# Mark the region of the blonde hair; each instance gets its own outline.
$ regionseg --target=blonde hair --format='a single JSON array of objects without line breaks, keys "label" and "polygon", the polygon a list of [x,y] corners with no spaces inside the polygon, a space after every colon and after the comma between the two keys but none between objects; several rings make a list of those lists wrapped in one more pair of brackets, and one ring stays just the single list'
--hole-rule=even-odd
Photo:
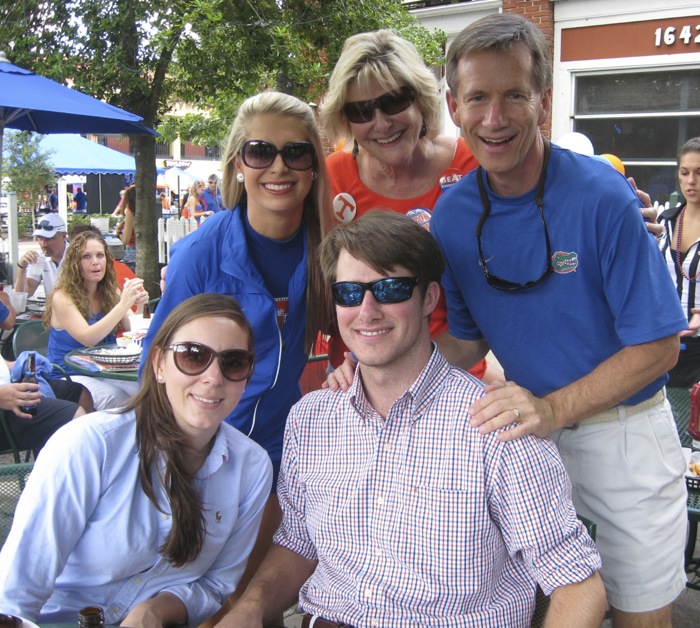
[{"label": "blonde hair", "polygon": [[324,286],[318,262],[318,248],[323,237],[334,224],[329,184],[320,136],[313,111],[310,106],[295,97],[283,93],[268,91],[256,95],[247,99],[241,104],[228,137],[222,161],[222,199],[225,207],[234,208],[246,199],[244,182],[239,182],[236,178],[242,145],[248,140],[248,129],[252,121],[259,115],[272,115],[295,118],[303,125],[307,136],[315,151],[314,169],[316,177],[304,202],[303,217],[307,238],[307,272],[308,276],[306,301],[307,319],[305,346],[308,353],[312,349],[319,331],[327,331],[331,310],[330,299]]},{"label": "blonde hair", "polygon": [[188,192],[189,196],[193,196],[196,200],[199,196],[197,193],[197,186],[201,184],[204,187],[206,187],[204,181],[200,180],[195,180],[191,185]]},{"label": "blonde hair", "polygon": [[347,39],[331,77],[328,90],[321,109],[320,121],[332,142],[342,137],[353,138],[352,127],[342,111],[347,101],[348,88],[353,82],[363,89],[373,80],[390,92],[406,84],[416,91],[416,105],[424,118],[427,129],[427,137],[434,138],[439,134],[440,122],[440,106],[439,87],[435,75],[425,64],[414,45],[390,30],[384,29],[376,31],[358,34]]}]

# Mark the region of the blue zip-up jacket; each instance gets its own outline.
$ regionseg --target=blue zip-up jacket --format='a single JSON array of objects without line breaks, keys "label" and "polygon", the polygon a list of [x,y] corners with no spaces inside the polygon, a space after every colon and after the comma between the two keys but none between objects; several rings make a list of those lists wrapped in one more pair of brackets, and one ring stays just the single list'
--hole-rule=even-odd
[{"label": "blue zip-up jacket", "polygon": [[304,232],[304,256],[289,282],[289,310],[283,330],[279,330],[275,302],[249,257],[244,225],[245,211],[238,207],[231,211],[221,211],[204,221],[198,229],[176,243],[172,250],[167,272],[167,287],[158,304],[144,342],[143,356],[147,355],[153,336],[173,308],[191,296],[206,292],[212,292],[234,297],[240,304],[253,329],[256,366],[239,404],[226,421],[250,437],[265,448],[273,462],[280,461],[285,423],[290,407],[301,398],[299,380],[307,360],[304,344],[306,321],[307,239]]}]

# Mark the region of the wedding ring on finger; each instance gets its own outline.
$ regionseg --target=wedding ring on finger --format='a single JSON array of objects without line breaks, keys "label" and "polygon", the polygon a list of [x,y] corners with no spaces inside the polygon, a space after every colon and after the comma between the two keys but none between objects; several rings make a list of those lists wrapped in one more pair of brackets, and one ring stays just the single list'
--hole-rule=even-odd
[{"label": "wedding ring on finger", "polygon": [[515,415],[515,419],[519,421],[521,417],[521,412],[518,410],[520,409],[515,408],[513,411]]}]

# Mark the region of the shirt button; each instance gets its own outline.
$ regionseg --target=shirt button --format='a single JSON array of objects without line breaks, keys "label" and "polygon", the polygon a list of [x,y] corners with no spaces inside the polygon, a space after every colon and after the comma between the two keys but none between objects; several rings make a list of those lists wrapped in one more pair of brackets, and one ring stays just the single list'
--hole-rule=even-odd
[{"label": "shirt button", "polygon": [[140,584],[142,581],[143,580],[139,577],[136,577],[134,581],[136,584]]},{"label": "shirt button", "polygon": [[169,519],[169,515],[168,515],[164,513],[161,515],[163,520],[167,520]]},{"label": "shirt button", "polygon": [[374,554],[376,557],[380,557],[384,555],[384,553],[382,549],[380,548],[375,548],[374,550]]},{"label": "shirt button", "polygon": [[380,497],[382,496],[379,497],[378,496],[376,501],[379,506],[384,505],[385,501],[384,497]]},{"label": "shirt button", "polygon": [[113,613],[117,614],[120,613],[121,610],[120,607],[116,606],[113,606],[112,609]]},{"label": "shirt button", "polygon": [[391,444],[385,444],[384,447],[385,451],[389,452],[389,453],[393,451],[393,448]]},{"label": "shirt button", "polygon": [[365,597],[367,598],[371,598],[373,593],[372,589],[371,588],[367,588],[365,591]]}]

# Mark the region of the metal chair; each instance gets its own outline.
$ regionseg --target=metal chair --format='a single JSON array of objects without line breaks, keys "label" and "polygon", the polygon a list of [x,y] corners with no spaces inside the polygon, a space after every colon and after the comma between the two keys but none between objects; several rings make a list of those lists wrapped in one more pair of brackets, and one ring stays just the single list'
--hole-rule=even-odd
[{"label": "metal chair", "polygon": [[[33,320],[20,324],[14,331],[12,338],[12,345],[15,358],[20,355],[23,351],[34,351],[46,357],[48,352],[48,342],[49,332],[44,326],[43,322],[39,320]],[[62,367],[57,364],[52,364],[54,372],[60,373],[60,378],[71,381],[69,374]]]},{"label": "metal chair", "polygon": [[[532,628],[539,628],[543,625],[549,606],[550,601],[549,597],[545,595],[539,586],[536,588],[535,609],[532,616],[531,625]],[[596,524],[590,520],[584,517],[579,515],[579,518],[584,525],[590,537],[595,541],[597,528]]]},{"label": "metal chair", "polygon": [[39,320],[25,321],[15,329],[12,339],[12,345],[15,356],[17,356],[24,351],[35,351],[46,357],[48,350],[48,331],[44,326],[43,322]]},{"label": "metal chair", "polygon": [[667,387],[666,394],[672,408],[673,413],[679,436],[682,446],[690,448],[692,440],[687,430],[690,414],[690,389],[686,388],[681,388]]},{"label": "metal chair", "polygon": [[0,548],[4,543],[11,528],[16,506],[22,491],[23,491],[33,466],[32,462],[15,464],[0,465]]},{"label": "metal chair", "polygon": [[[0,408],[0,454],[12,454],[15,463],[17,464],[21,462],[22,452],[15,439],[10,427],[5,411]],[[30,450],[25,450],[25,462],[29,462],[30,457],[32,453]]]},{"label": "metal chair", "polygon": [[[688,522],[688,536],[685,551],[685,568],[689,575],[687,587],[696,590],[700,590],[700,557],[693,557],[695,548],[700,520],[700,492],[689,487],[687,500]],[[666,393],[672,408],[680,440],[683,447],[691,448],[692,439],[687,430],[690,414],[690,388],[667,388]]]}]

